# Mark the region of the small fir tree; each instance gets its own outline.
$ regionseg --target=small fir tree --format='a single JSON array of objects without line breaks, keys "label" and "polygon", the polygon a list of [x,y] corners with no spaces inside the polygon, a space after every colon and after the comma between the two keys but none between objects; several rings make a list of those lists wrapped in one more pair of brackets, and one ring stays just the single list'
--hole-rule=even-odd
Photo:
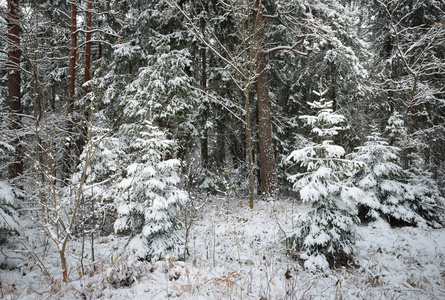
[{"label": "small fir tree", "polygon": [[178,172],[180,161],[174,158],[168,159],[172,154],[174,142],[166,138],[164,133],[147,121],[140,125],[131,124],[123,127],[124,133],[132,138],[128,145],[132,145],[127,151],[132,158],[131,162],[125,169],[126,176],[118,183],[123,202],[118,205],[117,209],[120,217],[115,224],[115,231],[122,231],[129,230],[133,237],[129,244],[139,258],[153,260],[158,260],[169,254],[179,257],[183,248],[183,237],[179,230],[180,225],[176,218],[177,208],[187,200],[187,194],[176,186],[180,180]]},{"label": "small fir tree", "polygon": [[414,211],[418,215],[422,218],[422,221],[416,223],[415,225],[420,226],[424,224],[436,228],[442,227],[445,223],[445,198],[441,196],[437,183],[434,179],[432,173],[426,169],[426,165],[423,160],[419,160],[414,164],[412,164],[408,170],[404,170],[406,175],[406,191],[404,194],[404,198],[407,204],[407,209]]},{"label": "small fir tree", "polygon": [[[363,172],[357,173],[355,177],[356,185],[365,191],[365,197],[362,198],[359,205],[360,217],[363,221],[368,221],[380,219],[382,217],[392,223],[397,220],[400,222],[417,223],[422,221],[420,217],[413,211],[407,208],[404,202],[404,195],[406,192],[406,185],[403,179],[404,175],[404,171],[400,164],[399,156],[401,152],[400,148],[388,144],[374,127],[371,135],[367,137],[367,140],[364,145],[356,148],[356,152],[349,155],[352,159],[366,163],[366,167]],[[391,119],[391,126],[395,131],[399,131],[401,124],[394,119]],[[389,137],[396,139],[394,134]]]},{"label": "small fir tree", "polygon": [[[403,213],[391,214],[394,219],[390,220],[392,225],[407,225],[439,227],[443,225],[445,220],[444,214],[445,200],[441,195],[437,183],[433,178],[433,174],[429,171],[429,167],[424,158],[426,156],[424,152],[429,147],[419,138],[409,137],[407,128],[399,113],[394,112],[388,121],[388,125],[386,131],[393,144],[403,149],[400,153],[402,173],[398,178],[399,182],[403,183],[401,191],[399,187],[399,197],[398,201],[403,204]],[[384,214],[390,214],[390,211],[383,211]],[[391,202],[397,202],[394,198]]]},{"label": "small fir tree", "polygon": [[[180,164],[179,160],[173,158],[176,145],[174,141],[167,139],[165,133],[148,121],[140,121],[135,123],[124,124],[111,136],[92,141],[95,145],[95,153],[88,168],[86,182],[83,192],[83,198],[90,211],[86,212],[78,226],[94,227],[94,219],[104,219],[109,223],[110,215],[114,217],[114,230],[119,233],[132,235],[129,245],[139,259],[157,260],[169,255],[179,257],[183,248],[183,241],[179,223],[176,218],[177,210],[187,199],[187,194],[177,187],[180,178],[178,172]],[[79,182],[81,172],[74,176],[73,182]],[[81,160],[86,156],[82,155]]]},{"label": "small fir tree", "polygon": [[331,139],[342,129],[341,124],[346,120],[343,116],[332,112],[332,101],[325,101],[323,96],[327,91],[314,92],[321,99],[308,104],[319,112],[314,116],[301,116],[312,128],[312,132],[319,137],[319,143],[313,146],[309,146],[292,152],[288,159],[296,162],[307,169],[306,173],[290,176],[289,179],[294,183],[293,188],[298,191],[303,202],[312,202],[312,210],[307,214],[299,214],[295,217],[296,221],[296,228],[289,238],[292,247],[301,251],[300,257],[305,260],[304,266],[309,269],[319,268],[324,269],[328,268],[330,259],[331,267],[334,262],[348,262],[348,255],[351,251],[355,236],[353,227],[358,220],[357,216],[356,201],[364,194],[361,190],[353,186],[347,179],[363,164],[344,159],[345,150],[340,146],[334,145]]},{"label": "small fir tree", "polygon": [[445,200],[441,195],[436,181],[434,180],[433,175],[429,170],[430,166],[425,161],[426,155],[424,151],[430,147],[422,141],[422,139],[412,135],[407,135],[408,131],[405,123],[399,113],[394,112],[388,121],[386,131],[393,144],[403,149],[400,153],[400,165],[403,172],[397,179],[403,184],[403,189],[400,193],[399,201],[403,202],[404,214],[397,214],[393,220],[390,220],[392,225],[408,225],[440,227],[444,224],[445,220],[444,208],[445,206]]}]

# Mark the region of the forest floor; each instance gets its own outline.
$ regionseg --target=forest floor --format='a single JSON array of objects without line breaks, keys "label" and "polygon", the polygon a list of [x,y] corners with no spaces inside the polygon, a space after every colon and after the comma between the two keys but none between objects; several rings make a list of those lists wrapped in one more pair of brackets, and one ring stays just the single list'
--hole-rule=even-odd
[{"label": "forest floor", "polygon": [[[306,271],[287,251],[283,243],[285,230],[291,226],[291,216],[296,212],[308,212],[308,205],[285,200],[276,203],[257,201],[252,211],[245,202],[221,197],[211,197],[198,213],[198,217],[191,228],[188,246],[190,255],[185,262],[172,258],[154,263],[136,261],[125,245],[129,238],[112,236],[96,238],[94,247],[96,260],[95,270],[87,259],[83,259],[83,271],[89,274],[82,276],[81,251],[81,241],[72,241],[68,250],[71,282],[67,285],[61,284],[60,280],[48,280],[31,260],[24,264],[22,260],[15,260],[17,268],[10,270],[0,270],[1,290],[0,297],[7,299],[445,299],[445,229],[436,230],[407,227],[403,228],[392,228],[383,222],[357,227],[358,239],[355,246],[356,265],[323,272]],[[37,233],[27,239],[55,279],[61,277],[57,251],[52,250],[51,245],[45,242],[45,238]],[[1,262],[14,265],[14,257],[21,254],[10,249],[2,249]],[[90,254],[90,244],[86,241],[84,252]]]}]

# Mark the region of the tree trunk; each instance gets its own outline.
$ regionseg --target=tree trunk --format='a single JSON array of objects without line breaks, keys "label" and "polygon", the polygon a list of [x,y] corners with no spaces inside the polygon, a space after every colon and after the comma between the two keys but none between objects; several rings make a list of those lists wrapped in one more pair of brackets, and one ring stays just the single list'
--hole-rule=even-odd
[{"label": "tree trunk", "polygon": [[[84,78],[84,82],[88,82],[90,79],[91,56],[91,30],[92,16],[91,12],[92,8],[92,1],[94,0],[87,0],[86,24],[86,32],[87,30],[86,36],[85,57]],[[89,93],[89,89],[90,88],[86,87],[84,89],[84,93],[87,94]]]},{"label": "tree trunk", "polygon": [[[204,126],[201,138],[201,155],[202,165],[205,167],[209,166],[208,165],[208,134],[206,126],[207,120],[208,115],[207,117],[208,112],[207,111],[208,107],[204,103],[203,122]],[[201,51],[202,68],[201,89],[205,91],[207,87],[207,73],[206,66],[207,68],[206,53],[206,49],[204,45],[203,44]]]},{"label": "tree trunk", "polygon": [[245,98],[246,120],[247,143],[248,168],[249,172],[249,206],[252,210],[254,206],[253,198],[254,194],[254,178],[253,157],[252,134],[251,129],[251,125],[250,102],[249,93],[248,89],[246,93],[245,91]]},{"label": "tree trunk", "polygon": [[[85,28],[86,32],[85,43],[85,50],[84,73],[84,84],[91,80],[91,47],[92,43],[91,41],[92,33],[91,35],[92,25],[92,12],[93,0],[86,0],[86,12],[85,17],[86,21]],[[90,118],[90,113],[91,113],[90,109],[84,109],[82,116],[84,119],[82,123],[84,125],[79,129],[83,131],[81,135],[83,137],[78,140],[77,148],[81,152],[83,148],[87,142],[86,138],[86,133],[88,125],[88,121]],[[89,87],[85,85],[83,90],[85,97],[91,90]],[[78,57],[78,55],[75,56]]]},{"label": "tree trunk", "polygon": [[223,120],[218,122],[220,123],[217,126],[217,145],[216,154],[217,152],[216,159],[216,165],[221,168],[226,166],[226,149],[225,136],[226,128]]},{"label": "tree trunk", "polygon": [[275,156],[272,136],[271,115],[269,98],[268,81],[266,66],[266,57],[263,50],[264,40],[264,22],[259,0],[255,1],[254,15],[255,33],[256,63],[257,80],[256,82],[257,94],[259,141],[259,152],[261,176],[261,184],[263,197],[275,197],[277,193],[277,189],[275,163]]},{"label": "tree trunk", "polygon": [[20,48],[20,37],[19,14],[19,0],[8,0],[7,22],[8,34],[8,94],[10,125],[10,129],[16,137],[12,140],[11,145],[16,149],[11,155],[11,161],[9,165],[9,177],[12,179],[23,173],[23,155],[20,143],[20,135],[17,131],[22,127],[22,124],[20,115],[22,110],[21,103],[21,97],[20,93],[21,87],[20,58],[21,53]]},{"label": "tree trunk", "polygon": [[68,272],[66,260],[65,255],[65,250],[63,249],[64,250],[59,250],[59,255],[61,263],[62,273],[62,280],[64,283],[68,283]]},{"label": "tree trunk", "polygon": [[69,62],[68,79],[68,93],[67,110],[69,123],[69,127],[72,127],[72,116],[74,105],[75,83],[75,78],[77,51],[77,33],[76,35],[77,28],[77,4],[73,3],[71,6],[71,16],[70,37],[71,41]]},{"label": "tree trunk", "polygon": [[64,142],[65,152],[63,162],[63,178],[66,180],[69,176],[71,168],[71,148],[74,128],[73,115],[74,106],[76,69],[77,49],[77,4],[75,0],[71,5],[71,14],[70,37],[71,41],[70,50],[69,62],[68,77],[68,84],[67,107],[67,131],[68,135]]},{"label": "tree trunk", "polygon": [[336,84],[336,75],[337,71],[334,62],[331,66],[331,80],[332,98],[332,108],[333,112],[336,112],[337,110],[337,103]]}]

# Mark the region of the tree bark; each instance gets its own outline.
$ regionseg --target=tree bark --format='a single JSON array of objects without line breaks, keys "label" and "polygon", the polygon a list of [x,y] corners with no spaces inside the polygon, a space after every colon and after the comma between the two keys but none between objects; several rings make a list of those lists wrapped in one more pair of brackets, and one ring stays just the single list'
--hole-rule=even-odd
[{"label": "tree bark", "polygon": [[73,1],[71,5],[71,13],[70,36],[71,41],[69,61],[68,78],[67,110],[67,131],[68,135],[64,142],[65,152],[63,162],[63,176],[65,180],[69,177],[69,175],[71,168],[71,148],[74,128],[73,115],[74,108],[75,88],[76,67],[77,53],[77,1]]},{"label": "tree bark", "polygon": [[255,27],[254,27],[256,54],[256,65],[257,79],[256,83],[257,95],[258,121],[259,135],[259,153],[261,176],[262,197],[275,197],[277,194],[277,188],[275,164],[275,154],[272,136],[271,116],[269,96],[268,81],[266,66],[266,56],[263,48],[264,44],[264,22],[263,15],[261,11],[261,5],[260,0],[256,0],[253,14]]},{"label": "tree bark", "polygon": [[70,37],[71,41],[69,62],[68,79],[68,93],[67,110],[69,122],[72,126],[72,116],[74,105],[75,83],[76,60],[77,56],[77,33],[76,35],[77,27],[77,4],[73,2],[71,5],[71,16]]},{"label": "tree bark", "polygon": [[220,120],[217,126],[217,150],[216,148],[217,156],[216,165],[219,167],[226,167],[226,149],[225,136],[226,128],[224,122],[224,120]]},{"label": "tree bark", "polygon": [[12,140],[11,145],[16,149],[11,155],[11,161],[9,165],[9,175],[10,179],[16,178],[18,176],[23,173],[23,155],[20,143],[20,135],[17,131],[22,128],[22,123],[20,115],[22,110],[21,103],[21,97],[20,93],[21,87],[20,56],[21,55],[20,46],[19,5],[19,0],[8,0],[7,20],[8,36],[8,63],[7,67],[8,71],[8,97],[10,129],[16,137]]},{"label": "tree bark", "polygon": [[[87,30],[86,37],[85,56],[84,77],[84,82],[88,82],[90,79],[91,56],[91,30],[92,16],[91,12],[92,8],[92,1],[94,0],[87,0],[86,23],[86,32]],[[87,94],[90,92],[89,88],[85,86],[84,89],[84,93]]]},{"label": "tree bark", "polygon": [[332,98],[332,108],[333,112],[336,112],[337,110],[337,103],[336,84],[336,74],[337,72],[336,67],[334,63],[332,63],[331,68],[331,80]]},{"label": "tree bark", "polygon": [[249,206],[252,210],[254,207],[254,203],[253,199],[254,193],[254,179],[253,156],[253,152],[252,137],[251,124],[250,103],[250,99],[248,89],[245,94],[245,98],[246,120],[247,143],[248,168],[249,172]]},{"label": "tree bark", "polygon": [[[209,166],[208,165],[208,134],[206,126],[208,114],[206,104],[204,104],[203,120],[204,126],[201,138],[201,155],[202,165],[205,167]],[[206,50],[205,45],[202,45],[201,54],[202,68],[201,89],[205,91],[207,87],[207,71],[206,69],[207,65],[206,56]],[[204,32],[204,27],[203,30]]]}]

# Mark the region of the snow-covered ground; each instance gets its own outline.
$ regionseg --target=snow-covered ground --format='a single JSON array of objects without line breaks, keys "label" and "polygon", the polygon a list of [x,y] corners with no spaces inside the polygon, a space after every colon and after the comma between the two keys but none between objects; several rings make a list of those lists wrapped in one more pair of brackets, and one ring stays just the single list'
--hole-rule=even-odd
[{"label": "snow-covered ground", "polygon": [[[212,197],[205,204],[191,230],[189,245],[190,255],[185,262],[172,258],[155,263],[141,262],[134,259],[126,246],[127,238],[111,236],[95,239],[96,271],[86,257],[83,262],[84,271],[90,275],[80,276],[82,268],[80,263],[81,241],[73,241],[68,252],[70,264],[70,283],[66,286],[60,283],[60,267],[57,253],[45,239],[35,234],[29,240],[54,278],[52,282],[43,276],[39,268],[31,262],[19,264],[19,268],[10,271],[0,270],[2,296],[6,299],[225,299],[445,299],[445,229],[438,230],[414,228],[392,228],[382,222],[359,227],[357,232],[361,239],[357,241],[355,251],[358,266],[338,269],[323,273],[306,271],[287,250],[283,243],[284,231],[291,226],[291,214],[309,210],[306,205],[284,200],[276,203],[257,201],[253,210],[248,207],[245,200]],[[2,249],[1,262],[15,263],[14,257],[25,254],[13,253],[8,249]],[[84,252],[90,258],[90,243],[86,240]]]}]

